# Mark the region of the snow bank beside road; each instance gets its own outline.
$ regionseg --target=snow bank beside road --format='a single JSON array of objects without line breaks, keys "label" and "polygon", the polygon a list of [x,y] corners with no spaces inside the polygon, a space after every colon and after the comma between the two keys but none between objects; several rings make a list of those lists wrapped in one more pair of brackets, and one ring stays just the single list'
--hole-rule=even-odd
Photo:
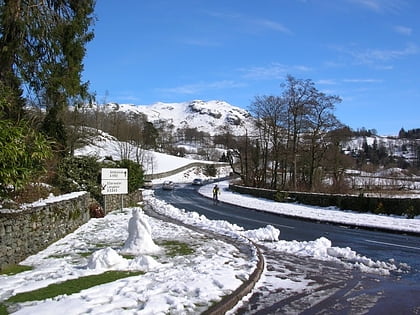
[{"label": "snow bank beside road", "polygon": [[[232,192],[228,191],[229,182],[226,181],[218,183],[221,189],[220,201],[233,204],[252,209],[285,215],[309,219],[363,227],[375,228],[392,230],[402,232],[420,233],[420,218],[408,219],[401,217],[390,216],[365,213],[358,213],[350,211],[345,211],[332,207],[326,208],[289,203],[282,203]],[[203,195],[211,198],[213,185],[207,185],[200,188],[199,192]]]},{"label": "snow bank beside road", "polygon": [[[154,261],[144,260],[139,256],[130,261],[119,254],[128,235],[128,222],[131,216],[132,209],[125,210],[112,212],[104,218],[91,220],[74,232],[35,255],[29,257],[21,263],[33,266],[33,270],[10,276],[0,274],[0,301],[18,293],[34,290],[51,284],[92,274],[97,274],[106,270],[147,270],[145,274],[94,287],[75,294],[22,304],[16,314],[56,314],[57,309],[65,309],[67,314],[82,314],[124,313],[149,314],[158,312],[175,314],[186,313],[199,313],[205,310],[215,301],[237,289],[256,267],[257,255],[244,256],[233,246],[224,242],[207,238],[184,227],[150,218],[153,240],[177,240],[185,243],[194,249],[194,253],[175,257],[157,256]],[[224,221],[214,221],[194,212],[188,212],[174,207],[154,198],[152,191],[146,191],[145,200],[157,211],[186,223],[219,233],[239,238],[243,236],[250,237],[265,246],[277,251],[342,263],[344,268],[356,268],[366,272],[374,272],[380,274],[388,274],[392,271],[400,272],[401,267],[389,262],[379,262],[360,255],[348,248],[332,247],[330,241],[324,237],[311,242],[279,241],[279,230],[269,226],[253,231],[246,231],[242,228]],[[276,279],[276,284],[293,292],[300,292],[309,284],[302,273],[299,280],[291,282],[287,279]]]},{"label": "snow bank beside road", "polygon": [[[268,226],[255,230],[249,230],[245,231],[243,228],[225,221],[207,219],[206,217],[195,212],[188,212],[182,209],[177,208],[153,197],[153,191],[146,191],[145,198],[150,205],[159,212],[165,215],[176,219],[182,222],[205,229],[215,231],[221,234],[229,235],[233,237],[245,237],[250,239],[273,250],[301,256],[311,257],[316,259],[341,263],[346,268],[354,268],[361,271],[383,275],[389,275],[391,271],[400,272],[406,272],[410,267],[393,261],[386,262],[376,261],[359,254],[348,247],[344,248],[337,247],[333,247],[331,241],[324,237],[309,242],[287,241],[279,240],[280,231],[272,226]],[[241,195],[231,193],[227,191],[227,182],[217,183],[222,189],[221,200],[229,200],[237,205],[241,205]],[[213,185],[207,185],[199,189],[201,193],[211,191]],[[253,206],[259,206],[255,202],[255,198],[247,197],[251,199]]]}]

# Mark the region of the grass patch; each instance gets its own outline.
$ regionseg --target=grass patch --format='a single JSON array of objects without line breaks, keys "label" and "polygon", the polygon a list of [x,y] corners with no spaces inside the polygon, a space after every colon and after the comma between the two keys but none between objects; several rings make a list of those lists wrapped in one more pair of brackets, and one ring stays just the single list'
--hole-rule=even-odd
[{"label": "grass patch", "polygon": [[94,243],[96,244],[91,244],[93,247],[93,249],[102,249],[107,247],[112,246],[112,244],[106,243]]},{"label": "grass patch", "polygon": [[188,245],[188,244],[173,240],[166,240],[168,241],[163,241],[158,244],[164,247],[165,247],[165,251],[168,256],[172,257],[189,255],[194,253],[194,249]]},{"label": "grass patch", "polygon": [[61,259],[66,257],[70,255],[66,254],[60,254],[62,255],[54,254],[56,255],[51,255],[45,258],[46,259]]},{"label": "grass patch", "polygon": [[91,256],[92,252],[81,252],[77,254],[80,255],[80,256],[85,258]]},{"label": "grass patch", "polygon": [[31,270],[34,268],[30,266],[20,265],[11,265],[7,267],[0,271],[0,274],[9,275],[13,275],[26,271]]},{"label": "grass patch", "polygon": [[137,255],[128,254],[124,254],[120,256],[122,256],[122,257],[128,260],[131,260],[135,258],[136,256]]},{"label": "grass patch", "polygon": [[9,314],[5,305],[4,304],[0,304],[0,315],[7,315]]},{"label": "grass patch", "polygon": [[48,285],[47,287],[28,292],[19,293],[9,298],[5,303],[19,303],[33,301],[43,300],[65,294],[70,295],[95,286],[115,281],[124,278],[144,274],[144,272],[114,271],[109,271],[98,275],[92,275],[70,280],[60,283]]}]

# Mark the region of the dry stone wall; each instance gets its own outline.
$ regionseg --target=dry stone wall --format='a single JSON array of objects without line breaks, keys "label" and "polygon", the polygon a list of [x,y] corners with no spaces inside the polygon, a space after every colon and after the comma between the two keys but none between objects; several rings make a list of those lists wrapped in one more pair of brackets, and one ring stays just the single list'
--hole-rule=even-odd
[{"label": "dry stone wall", "polygon": [[[97,202],[86,192],[81,192],[60,196],[57,201],[38,206],[28,207],[24,209],[14,210],[0,209],[0,270],[10,265],[17,264],[29,256],[34,254],[44,249],[54,242],[62,238],[72,232],[85,223],[90,219],[89,206]],[[142,199],[142,191],[138,190],[134,192],[126,195],[106,195],[106,213],[115,210],[120,209],[122,204],[126,207],[137,206]],[[123,197],[123,203],[120,202]]]},{"label": "dry stone wall", "polygon": [[104,206],[105,213],[109,213],[111,211],[119,209],[128,207],[133,207],[138,206],[139,202],[143,201],[142,200],[142,190],[139,189],[129,194],[115,195],[104,195],[104,203],[103,208]]},{"label": "dry stone wall", "polygon": [[89,210],[89,205],[92,201],[90,197],[89,193],[81,193],[72,198],[66,200],[65,196],[60,201],[50,204],[48,203],[41,206],[30,207],[16,211],[12,211],[3,209],[0,210],[0,270],[9,265],[18,263],[27,257],[44,249],[49,245],[73,231],[90,219]]}]

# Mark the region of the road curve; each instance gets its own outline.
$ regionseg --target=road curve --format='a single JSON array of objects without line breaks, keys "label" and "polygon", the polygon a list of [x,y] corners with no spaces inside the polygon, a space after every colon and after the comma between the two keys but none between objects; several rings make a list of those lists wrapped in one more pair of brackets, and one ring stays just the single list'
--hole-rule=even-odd
[{"label": "road curve", "polygon": [[239,251],[245,252],[247,254],[253,250],[248,247],[253,247],[257,254],[258,261],[254,270],[247,280],[242,283],[238,288],[229,295],[224,297],[220,302],[213,305],[202,314],[209,315],[216,315],[223,314],[235,307],[239,301],[249,294],[254,288],[256,284],[260,279],[265,267],[265,260],[258,246],[250,240],[246,243],[230,237],[226,235],[219,234],[190,225],[184,223],[176,219],[165,216],[154,211],[152,207],[145,202],[144,212],[149,216],[152,217],[186,227],[197,232],[209,235],[214,239],[219,239],[222,241],[227,242],[237,247]]},{"label": "road curve", "polygon": [[[395,256],[406,257],[414,266],[409,275],[394,275],[386,277],[359,272],[352,269],[346,269],[341,265],[273,251],[262,245],[261,250],[266,260],[267,267],[262,280],[250,299],[234,312],[238,314],[319,313],[383,313],[416,314],[420,313],[420,286],[418,281],[420,278],[418,256],[420,248],[420,238],[377,232],[356,230],[332,225],[280,218],[278,222],[274,221],[275,216],[256,211],[221,204],[216,207],[209,201],[202,197],[190,186],[178,187],[173,192],[163,192],[157,189],[154,195],[180,208],[206,215],[210,219],[223,219],[250,229],[272,224],[282,231],[282,239],[299,240],[313,240],[323,235],[336,241],[334,246],[346,247],[349,243],[359,252],[383,261]],[[295,289],[288,288],[288,281],[296,286],[303,282],[307,284],[298,294]]]}]

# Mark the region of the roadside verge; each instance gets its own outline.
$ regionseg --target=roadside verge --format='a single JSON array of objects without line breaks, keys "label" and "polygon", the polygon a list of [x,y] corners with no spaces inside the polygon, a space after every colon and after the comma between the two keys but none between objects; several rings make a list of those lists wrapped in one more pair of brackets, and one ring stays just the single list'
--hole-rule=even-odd
[{"label": "roadside verge", "polygon": [[[334,207],[325,207],[306,205],[293,202],[278,202],[261,197],[259,198],[251,195],[234,192],[229,189],[229,183],[227,181],[218,183],[222,192],[219,198],[221,202],[241,207],[245,209],[251,209],[255,211],[268,212],[276,215],[308,221],[321,222],[354,228],[361,229],[380,231],[391,233],[412,235],[416,236],[420,235],[420,217],[411,219],[397,216],[376,214],[372,213],[361,213],[353,211],[340,210]],[[199,193],[204,197],[211,198],[212,194],[212,185],[205,185],[199,189]]]},{"label": "roadside verge", "polygon": [[223,297],[221,301],[213,305],[202,314],[210,315],[223,314],[235,307],[238,303],[240,301],[252,291],[255,285],[259,280],[265,268],[264,258],[260,250],[256,244],[249,239],[245,242],[227,235],[220,234],[191,225],[185,223],[181,221],[156,212],[150,204],[145,199],[144,204],[144,211],[148,216],[175,224],[183,226],[197,232],[205,234],[211,237],[231,244],[237,248],[240,252],[248,253],[251,251],[255,251],[257,256],[257,263],[255,268],[247,280],[229,295]]}]

